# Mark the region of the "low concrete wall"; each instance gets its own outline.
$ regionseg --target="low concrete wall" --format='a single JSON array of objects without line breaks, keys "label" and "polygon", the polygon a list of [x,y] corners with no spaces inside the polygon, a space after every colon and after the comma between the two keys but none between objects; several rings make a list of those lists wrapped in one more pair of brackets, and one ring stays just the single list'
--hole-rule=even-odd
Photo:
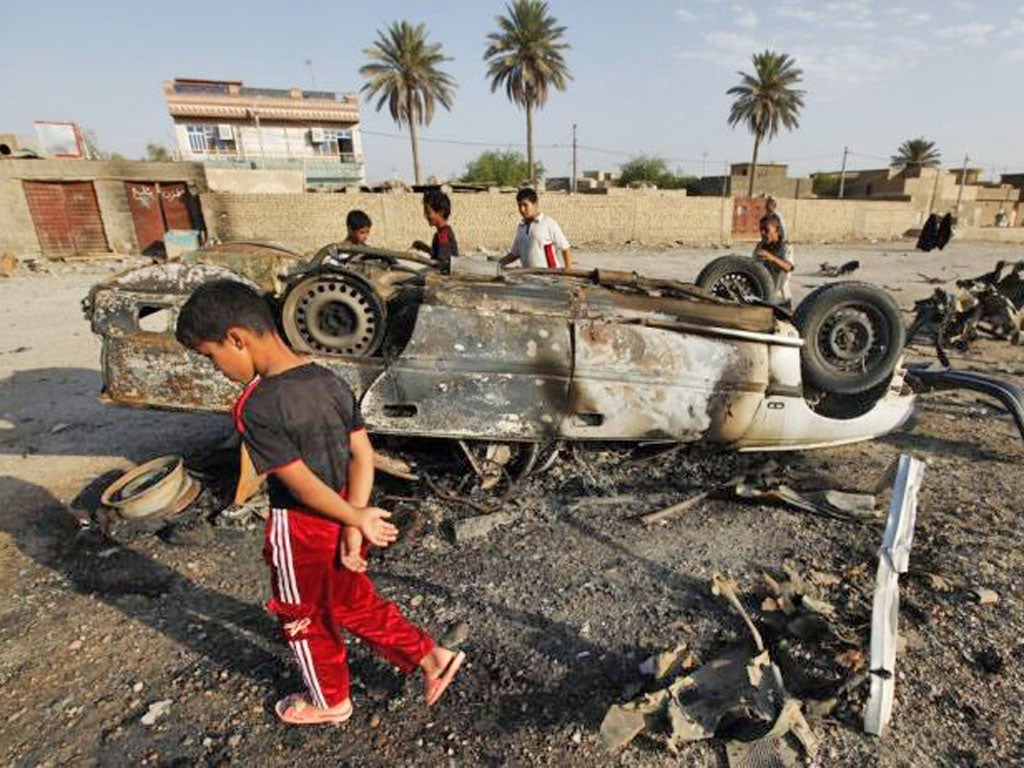
[{"label": "low concrete wall", "polygon": [[956,229],[955,238],[972,241],[1010,243],[1024,244],[1024,226],[999,228],[995,227],[978,227],[964,226]]},{"label": "low concrete wall", "polygon": [[[423,220],[419,195],[405,193],[373,194],[233,195],[210,193],[202,196],[204,215],[211,234],[221,239],[274,239],[311,249],[345,236],[345,214],[354,207],[366,211],[374,222],[373,243],[384,247],[405,248],[415,239],[428,239],[429,229]],[[620,244],[631,241],[653,246],[677,244],[702,245],[732,242],[732,198],[690,197],[669,191],[615,190],[609,195],[586,195],[544,194],[540,207],[558,221],[573,244]],[[920,223],[920,217],[907,202],[846,201],[804,199],[779,201],[792,241],[807,242],[897,238]],[[482,248],[500,251],[509,247],[519,217],[511,193],[454,194],[452,223],[463,250]]]},{"label": "low concrete wall", "polygon": [[[371,194],[233,195],[208,192],[201,196],[205,220],[211,234],[221,239],[272,239],[311,249],[345,237],[345,217],[351,209],[363,209],[373,221],[372,243],[383,247],[406,248],[414,239],[429,240],[430,230],[423,218],[420,195],[404,193]],[[706,244],[728,241],[731,224],[731,201],[721,198],[694,198],[666,191],[638,191],[625,194],[573,196],[550,194],[541,196],[541,209],[556,219],[574,244],[640,242],[647,244],[693,243]],[[510,246],[519,219],[513,194],[501,193],[453,194],[452,223],[462,250],[481,248],[504,250]]]},{"label": "low concrete wall", "polygon": [[304,173],[300,170],[263,170],[219,168],[208,167],[205,172],[209,191],[245,194],[290,194],[303,193],[305,189]]}]

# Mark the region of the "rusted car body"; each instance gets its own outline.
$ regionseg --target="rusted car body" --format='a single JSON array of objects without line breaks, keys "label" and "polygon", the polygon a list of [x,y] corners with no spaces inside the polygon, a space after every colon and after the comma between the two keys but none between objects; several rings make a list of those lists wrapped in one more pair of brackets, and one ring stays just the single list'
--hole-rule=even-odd
[{"label": "rusted car body", "polygon": [[[396,279],[392,269],[365,270],[366,279],[386,296],[386,329],[379,350],[365,357],[314,352],[311,357],[343,378],[357,395],[369,429],[376,433],[494,441],[537,442],[566,440],[707,441],[746,450],[785,450],[834,445],[877,437],[903,424],[914,402],[897,370],[887,388],[851,418],[831,418],[816,412],[801,382],[800,349],[803,343],[795,327],[770,307],[742,305],[720,300],[684,284],[672,285],[620,273],[536,274],[510,271],[499,276],[445,275],[429,270]],[[181,347],[172,335],[177,312],[195,286],[223,276],[243,280],[280,299],[288,284],[311,271],[310,263],[284,251],[254,253],[244,246],[195,252],[179,263],[152,265],[125,273],[93,288],[84,307],[102,343],[104,398],[116,404],[157,408],[226,411],[239,391],[203,358]],[[333,279],[330,266],[316,265],[326,280]]]}]

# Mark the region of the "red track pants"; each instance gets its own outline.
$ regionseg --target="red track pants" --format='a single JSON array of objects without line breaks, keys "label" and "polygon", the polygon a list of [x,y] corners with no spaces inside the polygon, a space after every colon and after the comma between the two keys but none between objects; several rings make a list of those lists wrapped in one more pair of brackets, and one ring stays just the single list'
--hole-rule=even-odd
[{"label": "red track pants", "polygon": [[405,618],[394,604],[378,596],[368,575],[347,570],[338,562],[340,525],[326,518],[302,510],[272,509],[267,521],[264,557],[270,566],[274,598],[266,606],[278,616],[284,636],[295,654],[313,704],[322,707],[333,707],[349,697],[349,675],[345,641],[339,628],[343,628],[365,641],[375,652],[407,674],[434,648],[434,641]]}]

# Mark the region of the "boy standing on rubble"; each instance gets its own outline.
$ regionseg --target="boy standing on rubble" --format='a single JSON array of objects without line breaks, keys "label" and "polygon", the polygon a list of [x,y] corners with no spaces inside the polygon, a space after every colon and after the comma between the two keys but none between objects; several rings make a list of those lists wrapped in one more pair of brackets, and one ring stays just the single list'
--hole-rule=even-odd
[{"label": "boy standing on rubble", "polygon": [[449,274],[453,271],[454,264],[459,254],[455,233],[448,222],[451,215],[451,202],[449,196],[439,190],[429,190],[423,194],[423,207],[424,217],[429,225],[436,230],[430,245],[418,240],[413,243],[412,248],[429,254],[433,260],[438,262],[442,271]]},{"label": "boy standing on rubble", "polygon": [[365,573],[366,543],[384,547],[396,540],[397,528],[388,521],[390,513],[368,505],[373,481],[373,450],[352,392],[335,374],[296,355],[279,337],[269,305],[254,289],[229,279],[201,285],[181,309],[175,336],[184,345],[208,358],[228,378],[246,385],[233,410],[233,419],[257,471],[268,476],[271,513],[266,522],[264,557],[270,567],[273,597],[266,606],[278,616],[282,632],[294,653],[306,685],[306,692],[293,694],[278,701],[274,709],[281,720],[293,726],[344,722],[352,715],[345,641],[339,626],[360,637],[379,654],[407,674],[418,666],[424,673],[426,705],[436,705],[466,657],[442,647],[403,616],[395,605],[379,596]]}]

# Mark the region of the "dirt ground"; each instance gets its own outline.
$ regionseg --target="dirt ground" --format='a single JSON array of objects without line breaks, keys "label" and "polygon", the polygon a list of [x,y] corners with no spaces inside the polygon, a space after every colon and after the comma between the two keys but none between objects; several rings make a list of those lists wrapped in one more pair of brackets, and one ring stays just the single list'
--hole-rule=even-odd
[{"label": "dirt ground", "polygon": [[[406,684],[358,643],[350,645],[356,713],[347,726],[288,730],[274,721],[272,702],[299,687],[299,677],[263,608],[267,587],[257,527],[217,526],[183,546],[145,535],[122,547],[77,529],[74,517],[96,495],[97,477],[170,451],[198,457],[231,432],[225,417],[126,410],[99,404],[99,347],[78,306],[90,286],[126,263],[37,264],[0,283],[0,535],[0,759],[10,765],[720,765],[723,747],[716,742],[695,743],[673,758],[656,739],[642,737],[616,756],[604,749],[597,732],[606,708],[644,683],[636,667],[649,653],[684,640],[702,662],[746,637],[739,619],[708,589],[712,573],[723,570],[738,580],[751,611],[759,607],[763,572],[781,576],[784,560],[804,573],[832,574],[820,595],[837,606],[842,631],[865,649],[881,525],[840,523],[777,507],[710,500],[673,523],[646,529],[631,518],[766,461],[763,455],[735,456],[697,447],[664,455],[618,443],[574,448],[503,504],[520,512],[519,521],[464,544],[451,544],[443,523],[469,513],[409,484],[382,482],[377,501],[395,509],[409,535],[392,550],[376,553],[370,566],[380,589],[429,630],[439,634],[456,621],[469,623],[468,668],[436,711],[421,707],[417,679]],[[880,741],[861,732],[863,686],[841,701],[834,715],[810,722],[822,742],[818,766],[1010,765],[1024,762],[1024,732],[1018,712],[1024,693],[1024,597],[1021,593],[1024,535],[1016,519],[1024,489],[1022,440],[1007,414],[967,393],[924,396],[912,426],[873,443],[775,457],[788,484],[800,490],[825,487],[868,491],[898,454],[909,452],[927,461],[910,573],[901,579],[901,626],[907,642],[899,657],[892,731]],[[858,278],[889,287],[905,309],[933,290],[917,273],[950,279],[984,273],[996,259],[1024,259],[1024,248],[955,242],[942,253],[922,254],[901,243],[797,246],[796,298],[825,279],[815,276],[818,262],[860,259]],[[578,253],[577,262],[689,279],[720,249],[624,250]],[[1024,374],[1021,349],[985,341],[955,364],[1018,379]],[[151,704],[169,699],[170,711],[149,727],[140,721]],[[977,585],[996,591],[999,603],[978,606],[969,593]],[[437,459],[440,446],[426,443],[421,450]]]}]

